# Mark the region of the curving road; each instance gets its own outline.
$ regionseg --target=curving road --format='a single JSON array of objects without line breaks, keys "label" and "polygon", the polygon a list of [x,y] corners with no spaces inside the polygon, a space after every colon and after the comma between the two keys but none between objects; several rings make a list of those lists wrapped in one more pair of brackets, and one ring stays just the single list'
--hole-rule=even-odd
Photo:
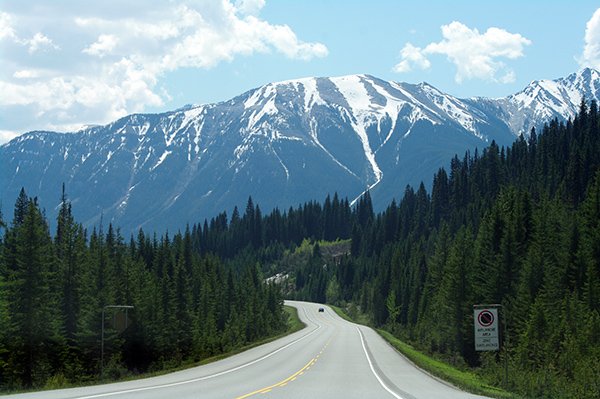
[{"label": "curving road", "polygon": [[[214,363],[156,377],[126,382],[78,388],[5,396],[9,398],[33,398],[52,399],[135,398],[210,399],[281,398],[285,399],[304,398],[350,398],[443,399],[472,399],[485,397],[468,394],[437,380],[416,368],[399,354],[372,329],[345,321],[326,306],[311,303],[287,301],[286,304],[296,307],[303,322],[307,324],[307,328],[286,337]],[[325,307],[325,312],[318,312],[318,307]]]}]

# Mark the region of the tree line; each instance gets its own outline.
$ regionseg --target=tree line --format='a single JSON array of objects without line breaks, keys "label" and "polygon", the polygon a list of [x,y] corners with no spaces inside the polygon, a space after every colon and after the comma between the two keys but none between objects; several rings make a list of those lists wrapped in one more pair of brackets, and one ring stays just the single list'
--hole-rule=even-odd
[{"label": "tree line", "polygon": [[[12,223],[2,223],[4,230],[0,242],[0,379],[0,389],[7,390],[76,383],[99,379],[101,369],[101,336],[104,323],[104,377],[116,378],[122,375],[164,369],[198,361],[245,345],[286,330],[282,297],[277,287],[266,285],[257,264],[249,264],[237,269],[228,268],[217,256],[194,252],[190,229],[170,237],[167,233],[161,237],[146,235],[142,230],[127,242],[113,226],[95,228],[89,233],[73,219],[70,203],[63,190],[63,196],[55,233],[52,237],[43,211],[35,198],[30,198],[23,189],[16,201]],[[130,305],[131,309],[111,308],[106,305]]]}]

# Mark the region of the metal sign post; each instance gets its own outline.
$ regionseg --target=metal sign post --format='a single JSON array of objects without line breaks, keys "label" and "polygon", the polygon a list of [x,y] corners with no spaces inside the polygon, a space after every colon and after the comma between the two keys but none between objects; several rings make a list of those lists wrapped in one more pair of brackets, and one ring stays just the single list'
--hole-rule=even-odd
[{"label": "metal sign post", "polygon": [[[499,312],[503,306],[499,304],[491,304],[487,305],[474,305],[474,321],[475,351],[500,351],[500,339]],[[504,336],[503,338],[505,375],[504,376],[504,385],[507,386],[508,382],[508,350],[506,345],[507,339],[507,327],[506,316],[504,313]]]},{"label": "metal sign post", "polygon": [[107,305],[102,308],[102,319],[101,342],[101,379],[103,378],[104,374],[104,345],[105,325],[105,310],[109,308],[132,309],[134,308],[134,306],[128,305]]}]

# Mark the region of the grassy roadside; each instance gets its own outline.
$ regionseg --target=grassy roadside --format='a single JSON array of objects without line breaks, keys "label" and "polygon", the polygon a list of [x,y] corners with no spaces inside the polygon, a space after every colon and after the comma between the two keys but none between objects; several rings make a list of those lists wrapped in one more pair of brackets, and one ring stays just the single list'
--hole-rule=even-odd
[{"label": "grassy roadside", "polygon": [[301,321],[298,316],[298,312],[296,308],[290,306],[284,305],[284,309],[288,315],[288,331],[283,335],[288,335],[298,331],[306,327],[306,324]]},{"label": "grassy roadside", "polygon": [[[490,385],[480,376],[472,372],[460,370],[439,360],[435,359],[420,352],[410,345],[398,339],[388,332],[382,329],[375,329],[379,334],[403,355],[418,367],[435,376],[463,390],[476,394],[503,399],[519,399],[520,397],[514,394]],[[342,309],[338,307],[329,305],[339,316],[348,321],[368,325],[364,320],[354,320]]]},{"label": "grassy roadside", "polygon": [[290,306],[284,305],[284,310],[288,317],[288,326],[286,331],[282,333],[247,345],[228,352],[204,359],[198,362],[190,362],[184,363],[179,366],[158,371],[132,375],[130,374],[117,379],[109,379],[88,381],[77,383],[70,383],[63,381],[57,381],[53,384],[48,384],[41,388],[34,391],[17,390],[13,391],[0,391],[0,395],[14,394],[49,390],[81,387],[142,379],[154,377],[195,367],[218,361],[253,348],[276,340],[303,329],[306,325],[299,319],[297,309]]}]

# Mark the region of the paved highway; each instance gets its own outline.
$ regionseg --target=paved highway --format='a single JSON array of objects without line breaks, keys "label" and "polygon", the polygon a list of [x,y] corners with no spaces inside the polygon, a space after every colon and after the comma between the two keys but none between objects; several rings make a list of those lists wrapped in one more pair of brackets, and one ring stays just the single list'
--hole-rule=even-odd
[{"label": "paved highway", "polygon": [[324,305],[325,312],[318,312],[319,304],[290,301],[286,303],[298,308],[300,318],[308,325],[305,329],[283,338],[217,362],[161,376],[133,381],[78,388],[13,395],[6,398],[40,398],[44,399],[69,398],[87,399],[104,398],[114,399],[131,398],[172,399],[195,398],[217,399],[274,398],[291,399],[298,398],[339,399],[366,398],[427,399],[472,399],[484,397],[468,394],[441,382],[416,368],[399,354],[372,329],[345,321]]}]

